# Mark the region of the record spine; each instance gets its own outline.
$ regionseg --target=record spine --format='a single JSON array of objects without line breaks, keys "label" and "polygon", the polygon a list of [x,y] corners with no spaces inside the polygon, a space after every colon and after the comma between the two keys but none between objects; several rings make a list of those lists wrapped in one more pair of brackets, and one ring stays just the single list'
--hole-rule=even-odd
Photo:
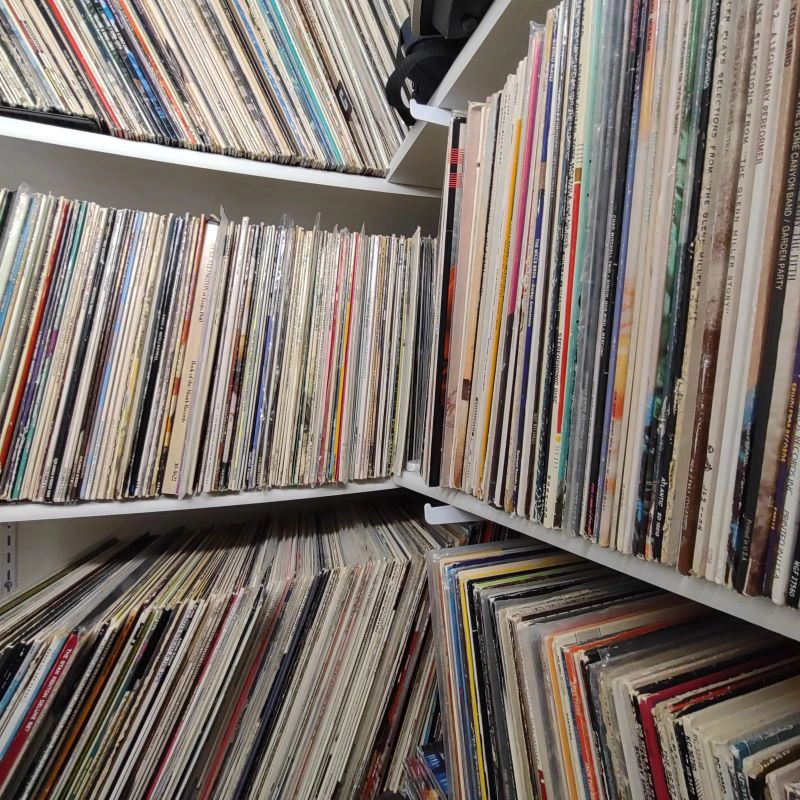
[{"label": "record spine", "polygon": [[[786,413],[786,392],[791,382],[793,367],[787,348],[794,349],[798,333],[796,322],[783,315],[786,297],[799,298],[786,284],[791,276],[793,287],[797,287],[796,275],[790,275],[794,231],[797,219],[800,146],[800,27],[797,23],[798,1],[789,0],[786,48],[782,58],[776,60],[776,69],[783,69],[781,93],[777,98],[780,129],[777,133],[771,192],[777,194],[777,207],[781,215],[769,227],[768,262],[761,262],[762,282],[769,284],[768,310],[759,343],[758,373],[751,415],[752,430],[741,438],[751,442],[747,459],[737,483],[742,483],[739,551],[732,580],[736,590],[752,595],[759,593],[762,579],[769,521],[769,507],[773,497],[781,425]],[[756,507],[760,496],[763,502],[759,511]]]}]

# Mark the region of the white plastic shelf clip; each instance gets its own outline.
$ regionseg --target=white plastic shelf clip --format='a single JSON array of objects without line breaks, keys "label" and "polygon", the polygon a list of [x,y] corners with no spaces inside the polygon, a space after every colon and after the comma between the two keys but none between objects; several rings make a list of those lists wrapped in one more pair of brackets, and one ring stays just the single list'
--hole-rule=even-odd
[{"label": "white plastic shelf clip", "polygon": [[446,127],[449,127],[452,115],[450,110],[420,103],[413,99],[410,100],[410,110],[411,114],[416,120]]},{"label": "white plastic shelf clip", "polygon": [[463,510],[454,506],[448,505],[433,506],[429,503],[425,503],[424,512],[426,522],[433,525],[456,524],[470,522],[481,521],[482,517]]}]

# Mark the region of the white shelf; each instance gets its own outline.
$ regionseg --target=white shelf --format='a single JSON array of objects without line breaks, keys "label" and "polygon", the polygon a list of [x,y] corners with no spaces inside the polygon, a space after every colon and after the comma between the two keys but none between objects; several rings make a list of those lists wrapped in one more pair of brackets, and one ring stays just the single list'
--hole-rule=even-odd
[{"label": "white shelf", "polygon": [[100,517],[132,516],[143,514],[161,514],[171,512],[181,512],[284,503],[372,493],[397,489],[397,485],[390,479],[310,487],[277,488],[266,490],[219,494],[202,494],[184,498],[160,497],[156,498],[74,503],[70,504],[14,503],[0,505],[0,524],[86,519]]},{"label": "white shelf", "polygon": [[[508,75],[516,71],[519,62],[527,53],[530,21],[544,23],[547,11],[556,4],[553,0],[494,0],[475,31],[468,40],[427,105],[448,109],[465,111],[469,101],[482,101],[490,94],[502,88]],[[446,152],[447,130],[439,125],[418,121],[409,132],[393,159],[389,170],[388,179],[395,183],[432,187],[441,187]]]},{"label": "white shelf", "polygon": [[438,487],[428,487],[417,473],[405,472],[394,480],[399,486],[504,526],[670,592],[800,642],[800,610],[773,605],[767,598],[743,596],[731,590],[703,579],[682,575],[667,565],[651,562],[599,546],[582,538],[547,529],[540,525],[489,506],[474,497],[456,490]]},{"label": "white shelf", "polygon": [[61,505],[26,503],[0,505],[0,524],[52,522],[101,518],[152,515],[297,502],[380,492],[402,488],[504,526],[650,584],[800,642],[800,611],[774,605],[766,598],[746,597],[726,588],[702,579],[682,575],[670,567],[605,548],[581,538],[566,535],[484,504],[476,498],[456,490],[426,485],[418,473],[407,471],[397,478],[315,487],[279,488],[268,490],[212,495],[199,495],[182,499],[165,497],[139,500],[77,503]]},{"label": "white shelf", "polygon": [[384,178],[313,169],[253,160],[219,154],[126,139],[109,135],[71,129],[65,127],[0,116],[0,137],[87,151],[190,168],[208,170],[285,182],[294,182],[350,190],[382,193],[401,196],[437,198],[440,193],[429,188],[392,184]]},{"label": "white shelf", "polygon": [[0,116],[0,185],[10,188],[25,182],[38,191],[48,191],[116,207],[127,207],[163,213],[216,213],[221,205],[230,218],[248,216],[255,220],[277,222],[284,213],[303,226],[313,226],[318,212],[324,227],[345,226],[355,230],[364,225],[368,233],[411,233],[419,225],[425,234],[435,234],[438,223],[440,190],[390,183],[387,179],[277,164],[133,140]]}]

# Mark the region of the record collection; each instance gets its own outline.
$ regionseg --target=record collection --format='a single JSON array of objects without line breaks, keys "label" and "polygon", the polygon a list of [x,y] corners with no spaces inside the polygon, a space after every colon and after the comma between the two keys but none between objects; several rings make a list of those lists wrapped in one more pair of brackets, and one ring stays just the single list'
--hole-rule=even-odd
[{"label": "record collection", "polygon": [[398,30],[410,11],[405,0],[102,0],[48,0],[44,2],[8,1],[0,4],[0,113],[53,120],[71,126],[88,124],[117,136],[244,157],[353,172],[384,174],[403,136],[403,126],[384,98],[383,86],[393,69]]},{"label": "record collection", "polygon": [[568,554],[521,540],[432,551],[428,555],[429,580],[451,797],[519,800],[553,798],[720,798],[786,800],[800,777],[800,650],[797,645],[601,568]]},{"label": "record collection", "polygon": [[545,26],[532,26],[528,56],[499,92],[452,118],[437,268],[436,313],[421,310],[435,356],[428,381],[417,386],[427,410],[421,469],[428,482],[460,489],[514,514],[757,596],[797,607],[800,596],[800,490],[797,483],[800,364],[800,233],[797,183],[800,160],[800,31],[797,0],[566,0],[548,13]]},{"label": "record collection", "polygon": [[434,257],[433,243],[414,237],[381,236],[240,221],[111,209],[22,189],[14,193],[0,191],[0,489],[1,499],[58,502],[176,495],[337,482],[386,476],[398,471],[404,459],[420,261]]},{"label": "record collection", "polygon": [[340,507],[265,523],[224,527],[104,544],[63,571],[0,603],[0,793],[4,797],[81,797],[162,798],[172,797],[371,798],[383,790],[393,755],[417,744],[419,703],[408,699],[426,681],[433,662],[420,656],[423,641],[430,642],[424,552],[466,541],[462,529],[429,529],[398,508],[386,512],[367,507],[344,510]]},{"label": "record collection", "polygon": [[[498,93],[451,114],[439,237],[381,235],[242,220],[110,208],[22,188],[0,191],[0,502],[72,503],[174,497],[388,478],[414,462],[427,482],[468,493],[514,516],[780,604],[800,606],[800,202],[800,0],[563,0],[530,28],[528,54]],[[260,521],[105,540],[59,571],[0,600],[0,798],[377,800],[386,792],[411,800],[800,800],[800,644],[491,524],[428,527],[395,496],[387,503],[330,503]],[[46,118],[138,140],[276,162],[383,175],[404,133],[382,94],[406,0],[8,0],[0,5],[0,114]]]}]

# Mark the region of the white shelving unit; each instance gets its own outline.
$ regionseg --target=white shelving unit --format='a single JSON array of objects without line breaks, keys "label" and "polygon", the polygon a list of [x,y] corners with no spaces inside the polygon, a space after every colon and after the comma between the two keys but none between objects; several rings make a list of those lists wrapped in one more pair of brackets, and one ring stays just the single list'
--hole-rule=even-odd
[{"label": "white shelving unit", "polygon": [[289,213],[297,224],[312,226],[318,212],[324,225],[366,229],[370,233],[411,233],[419,224],[425,233],[437,232],[440,190],[396,184],[381,178],[283,165],[133,140],[0,116],[0,185],[12,187],[25,182],[40,191],[50,191],[107,205],[162,212],[209,213],[223,207],[230,217],[248,216],[274,222]]},{"label": "white shelving unit", "polygon": [[702,579],[682,575],[669,566],[645,560],[597,545],[582,538],[568,535],[542,526],[485,504],[474,497],[453,489],[427,486],[417,472],[405,472],[395,479],[397,485],[506,527],[683,597],[800,642],[800,611],[775,605],[765,598],[744,596],[724,587]]},{"label": "white shelving unit", "polygon": [[[299,225],[312,225],[320,212],[322,224],[359,228],[364,224],[368,232],[410,233],[419,225],[425,233],[437,233],[447,128],[421,121],[412,128],[394,158],[386,179],[307,169],[176,148],[0,117],[0,185],[11,186],[24,182],[41,191],[51,191],[104,204],[166,212],[213,212],[222,206],[229,216],[274,221],[287,212]],[[188,525],[212,516],[225,519],[258,514],[263,505],[324,500],[390,490],[400,487],[504,526],[800,642],[800,611],[775,606],[766,599],[745,597],[702,579],[683,576],[667,566],[641,560],[506,514],[458,491],[427,487],[417,473],[407,472],[392,480],[310,488],[275,489],[261,492],[57,506],[32,504],[0,505],[0,525],[5,533],[13,532],[19,585],[25,585],[58,567],[98,539],[112,533],[165,529],[185,520]],[[495,0],[430,101],[431,107],[459,110],[499,89],[526,51],[530,21],[543,22],[552,0]]]}]

